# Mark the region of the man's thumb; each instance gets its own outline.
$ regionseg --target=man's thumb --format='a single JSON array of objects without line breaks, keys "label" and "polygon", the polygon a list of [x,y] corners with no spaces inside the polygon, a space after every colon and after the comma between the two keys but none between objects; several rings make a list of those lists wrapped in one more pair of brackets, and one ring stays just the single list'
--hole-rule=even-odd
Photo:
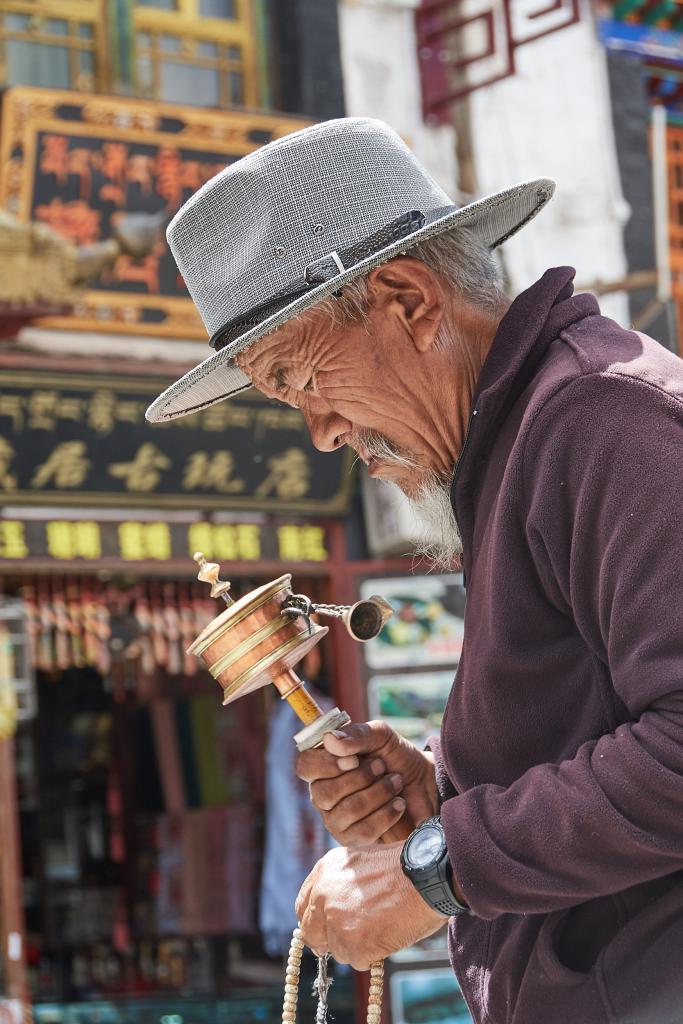
[{"label": "man's thumb", "polygon": [[372,723],[357,723],[348,725],[341,729],[326,734],[323,741],[325,749],[330,753],[338,757],[355,754],[370,753],[377,750],[385,744],[388,738],[386,734],[387,728],[384,722],[374,722]]}]

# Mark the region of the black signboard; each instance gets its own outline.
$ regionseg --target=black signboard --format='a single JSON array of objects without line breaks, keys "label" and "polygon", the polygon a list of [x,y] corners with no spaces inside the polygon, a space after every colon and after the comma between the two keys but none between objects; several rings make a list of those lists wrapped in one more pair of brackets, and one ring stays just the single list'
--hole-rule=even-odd
[{"label": "black signboard", "polygon": [[[105,131],[95,135],[80,135],[72,124],[67,131],[36,131],[36,153],[30,214],[31,219],[46,224],[77,245],[87,245],[114,234],[114,221],[122,212],[158,214],[161,225],[202,185],[237,157],[216,152],[195,150],[186,146],[171,147],[143,141],[111,141]],[[89,283],[96,290],[145,295],[188,297],[188,292],[161,231],[155,248],[141,260],[121,255],[113,266]],[[141,311],[140,321],[144,323],[162,322],[165,308],[147,300]]]},{"label": "black signboard", "polygon": [[43,325],[172,337],[206,337],[206,332],[193,305],[166,242],[163,228],[186,199],[227,165],[268,142],[303,127],[308,121],[283,115],[237,111],[211,111],[195,106],[184,107],[130,99],[16,86],[4,92],[0,128],[0,204],[21,219],[46,224],[76,246],[85,246],[112,237],[117,219],[126,214],[149,214],[158,217],[159,237],[153,249],[140,259],[124,253],[84,293],[72,315],[44,319]]},{"label": "black signboard", "polygon": [[347,510],[350,487],[351,453],[320,453],[313,445],[299,411],[268,400],[254,390],[176,421],[153,426],[144,421],[145,408],[169,381],[97,375],[87,376],[4,370],[0,371],[0,504],[104,507],[115,508],[259,510],[307,514],[342,515]]}]

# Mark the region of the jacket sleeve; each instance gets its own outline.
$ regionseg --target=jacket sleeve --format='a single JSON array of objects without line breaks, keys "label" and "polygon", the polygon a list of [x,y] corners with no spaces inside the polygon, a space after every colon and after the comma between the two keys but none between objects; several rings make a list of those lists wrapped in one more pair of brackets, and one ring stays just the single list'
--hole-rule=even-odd
[{"label": "jacket sleeve", "polygon": [[432,753],[434,760],[436,783],[441,806],[444,801],[451,798],[458,793],[449,777],[446,768],[442,755],[441,746],[441,740],[440,736],[433,735],[428,738],[426,745],[426,749]]},{"label": "jacket sleeve", "polygon": [[475,915],[488,919],[503,913],[543,913],[577,904],[683,868],[683,403],[663,388],[617,373],[593,373],[571,381],[546,402],[529,428],[524,455],[526,533],[536,577],[529,584],[542,587],[547,599],[571,617],[587,646],[607,668],[626,721],[613,732],[583,744],[570,761],[534,766],[507,788],[483,784],[445,801],[441,810],[454,872]]}]

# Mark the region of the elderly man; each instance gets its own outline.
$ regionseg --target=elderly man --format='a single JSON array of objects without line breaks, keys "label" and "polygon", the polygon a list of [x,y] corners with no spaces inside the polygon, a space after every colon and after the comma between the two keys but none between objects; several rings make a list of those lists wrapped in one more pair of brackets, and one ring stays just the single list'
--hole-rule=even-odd
[{"label": "elderly man", "polygon": [[[438,738],[421,753],[380,722],[348,727],[299,759],[299,769],[330,831],[343,844],[322,859],[302,888],[297,907],[306,943],[360,968],[435,931],[450,916],[450,955],[475,1021],[496,1024],[673,1024],[683,1019],[683,632],[680,615],[683,555],[683,370],[679,360],[649,339],[602,317],[594,297],[573,294],[571,268],[552,269],[510,304],[489,251],[526,223],[551,198],[553,183],[538,178],[458,210],[386,125],[344,118],[281,139],[229,167],[188,202],[169,228],[169,242],[218,351],[161,396],[148,411],[150,420],[171,419],[252,386],[301,410],[318,449],[355,448],[371,475],[392,481],[409,497],[431,536],[424,546],[442,567],[461,554],[468,593],[463,654]],[[416,830],[405,843],[376,841],[405,814]]]}]

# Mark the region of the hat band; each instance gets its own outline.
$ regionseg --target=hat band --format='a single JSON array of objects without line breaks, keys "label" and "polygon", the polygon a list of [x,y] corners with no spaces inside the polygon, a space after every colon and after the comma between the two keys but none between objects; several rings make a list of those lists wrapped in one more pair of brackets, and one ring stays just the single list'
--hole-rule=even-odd
[{"label": "hat band", "polygon": [[419,230],[424,225],[456,211],[458,207],[451,205],[432,210],[426,215],[419,211],[410,211],[402,215],[361,241],[342,251],[334,251],[308,264],[303,275],[293,281],[266,302],[254,307],[224,325],[213,334],[210,340],[211,347],[218,351],[284,308],[294,300],[355,266],[360,262]]}]

